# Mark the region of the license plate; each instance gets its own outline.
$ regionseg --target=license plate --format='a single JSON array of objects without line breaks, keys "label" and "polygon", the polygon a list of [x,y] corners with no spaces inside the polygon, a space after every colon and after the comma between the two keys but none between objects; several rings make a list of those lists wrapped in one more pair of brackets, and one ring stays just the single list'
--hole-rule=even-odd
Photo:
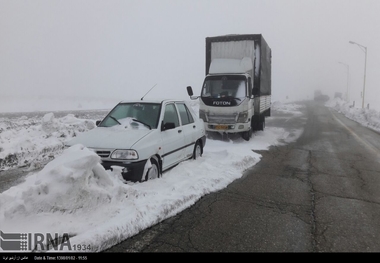
[{"label": "license plate", "polygon": [[215,125],[214,129],[215,128],[217,130],[227,130],[228,129],[228,125]]}]

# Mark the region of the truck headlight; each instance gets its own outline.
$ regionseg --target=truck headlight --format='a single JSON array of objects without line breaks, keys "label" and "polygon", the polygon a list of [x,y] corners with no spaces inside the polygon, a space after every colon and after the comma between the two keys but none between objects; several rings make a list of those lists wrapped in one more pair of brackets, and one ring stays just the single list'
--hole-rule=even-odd
[{"label": "truck headlight", "polygon": [[138,153],[134,150],[116,150],[114,151],[113,151],[110,157],[112,159],[117,159],[132,160],[136,160],[140,157],[138,157]]},{"label": "truck headlight", "polygon": [[244,111],[244,112],[239,113],[237,119],[237,123],[243,123],[247,122],[248,116],[248,111]]}]

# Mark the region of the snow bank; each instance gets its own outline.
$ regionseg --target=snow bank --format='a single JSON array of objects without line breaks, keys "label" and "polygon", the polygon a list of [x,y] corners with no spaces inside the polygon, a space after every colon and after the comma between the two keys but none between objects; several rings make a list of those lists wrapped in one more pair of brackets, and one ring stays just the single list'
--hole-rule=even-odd
[{"label": "snow bank", "polygon": [[61,156],[46,165],[43,170],[27,178],[25,182],[17,187],[12,188],[1,196],[0,202],[0,206],[6,220],[12,220],[18,217],[27,217],[31,215],[43,213],[72,213],[78,210],[89,211],[96,208],[100,205],[110,203],[114,195],[114,184],[109,175],[99,163],[100,157],[83,146],[79,145],[74,146],[65,150]]},{"label": "snow bank", "polygon": [[61,118],[55,118],[54,113],[47,113],[41,118],[29,118],[25,116],[14,119],[5,119],[0,122],[0,170],[5,170],[18,167],[27,166],[33,169],[50,160],[57,154],[61,153],[64,147],[64,141],[75,136],[79,133],[95,128],[95,122],[91,120],[79,119],[72,114],[66,116]]},{"label": "snow bank", "polygon": [[343,100],[339,98],[335,98],[325,103],[326,106],[334,109],[339,112],[343,114],[347,117],[361,124],[362,125],[372,129],[376,131],[380,132],[380,112],[373,109],[361,108],[356,108],[351,105]]}]

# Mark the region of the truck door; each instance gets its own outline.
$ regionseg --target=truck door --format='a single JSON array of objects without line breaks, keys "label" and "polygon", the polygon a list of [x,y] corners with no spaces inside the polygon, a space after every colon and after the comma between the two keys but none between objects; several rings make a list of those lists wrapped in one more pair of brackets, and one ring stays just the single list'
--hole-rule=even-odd
[{"label": "truck door", "polygon": [[163,130],[161,132],[162,146],[163,150],[162,159],[162,166],[163,170],[164,170],[172,166],[181,161],[184,157],[184,135],[182,127],[180,125],[178,114],[174,103],[165,104],[165,108],[163,122],[164,127],[166,123],[174,123],[174,128]]}]

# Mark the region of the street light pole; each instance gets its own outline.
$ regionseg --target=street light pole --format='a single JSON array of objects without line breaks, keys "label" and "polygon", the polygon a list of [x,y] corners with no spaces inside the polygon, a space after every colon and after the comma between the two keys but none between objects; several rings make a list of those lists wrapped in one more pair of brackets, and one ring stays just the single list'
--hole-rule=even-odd
[{"label": "street light pole", "polygon": [[347,68],[347,84],[346,99],[348,103],[349,101],[349,65],[342,62],[337,62],[339,63],[346,66]]},{"label": "street light pole", "polygon": [[365,52],[365,58],[364,75],[364,79],[362,99],[362,108],[364,108],[364,102],[365,92],[366,76],[366,72],[367,56],[367,47],[364,46],[352,41],[349,41],[350,44],[355,44]]}]

